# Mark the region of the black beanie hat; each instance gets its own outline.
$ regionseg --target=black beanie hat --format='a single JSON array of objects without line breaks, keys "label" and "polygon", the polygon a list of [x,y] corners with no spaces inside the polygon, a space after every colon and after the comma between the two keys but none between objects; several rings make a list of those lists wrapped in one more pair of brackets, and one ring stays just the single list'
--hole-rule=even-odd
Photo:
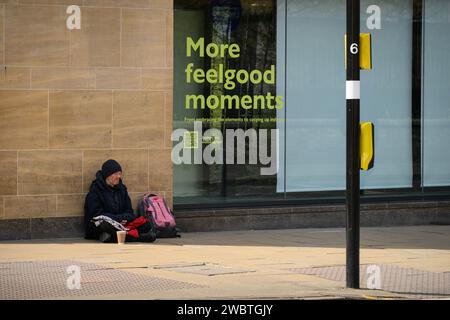
[{"label": "black beanie hat", "polygon": [[122,169],[119,163],[111,158],[103,163],[101,170],[102,174],[105,179],[112,174],[119,171],[122,171]]}]

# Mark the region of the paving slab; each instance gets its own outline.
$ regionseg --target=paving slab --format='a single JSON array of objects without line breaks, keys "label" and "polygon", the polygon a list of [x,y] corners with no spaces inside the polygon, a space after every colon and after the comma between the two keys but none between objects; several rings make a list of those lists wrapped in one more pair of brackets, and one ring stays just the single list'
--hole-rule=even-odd
[{"label": "paving slab", "polygon": [[[415,227],[361,228],[361,290],[345,289],[345,229],[300,229],[186,233],[175,239],[159,239],[153,243],[106,244],[82,239],[49,239],[0,242],[0,299],[272,299],[450,299],[450,226],[413,226]],[[373,267],[369,273],[368,266],[376,266],[381,286],[373,286]],[[79,277],[75,278],[75,270],[79,270]]]}]

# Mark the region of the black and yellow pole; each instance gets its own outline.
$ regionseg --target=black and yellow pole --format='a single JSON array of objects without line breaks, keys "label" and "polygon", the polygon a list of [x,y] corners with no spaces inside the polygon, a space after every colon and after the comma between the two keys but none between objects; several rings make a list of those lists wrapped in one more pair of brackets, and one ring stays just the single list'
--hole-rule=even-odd
[{"label": "black and yellow pole", "polygon": [[359,60],[360,50],[359,46],[360,28],[360,0],[347,0],[346,11],[346,31],[347,35],[346,48],[346,137],[346,204],[347,208],[346,227],[346,286],[349,288],[359,288],[359,267],[360,261],[359,257],[360,235],[360,171],[359,136],[360,106],[360,65]]}]

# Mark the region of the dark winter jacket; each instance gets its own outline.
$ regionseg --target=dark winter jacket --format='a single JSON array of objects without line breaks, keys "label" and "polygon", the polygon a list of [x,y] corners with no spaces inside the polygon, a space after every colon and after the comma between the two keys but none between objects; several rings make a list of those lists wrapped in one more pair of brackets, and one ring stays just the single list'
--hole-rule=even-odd
[{"label": "dark winter jacket", "polygon": [[129,222],[137,218],[133,211],[131,202],[126,186],[122,183],[122,179],[116,187],[111,187],[107,184],[100,170],[96,174],[96,179],[92,182],[89,193],[87,194],[84,207],[85,213],[84,219],[86,234],[86,238],[97,238],[98,236],[95,226],[91,221],[92,218],[99,215],[105,215],[119,222],[126,220]]}]

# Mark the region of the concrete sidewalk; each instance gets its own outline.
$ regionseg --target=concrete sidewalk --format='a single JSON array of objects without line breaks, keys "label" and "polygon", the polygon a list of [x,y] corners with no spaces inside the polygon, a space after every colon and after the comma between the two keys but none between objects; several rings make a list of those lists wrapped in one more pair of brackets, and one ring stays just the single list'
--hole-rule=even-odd
[{"label": "concrete sidewalk", "polygon": [[[186,233],[175,239],[159,239],[153,244],[128,243],[122,246],[78,239],[62,239],[0,242],[0,299],[291,299],[325,299],[348,298],[373,299],[450,299],[450,226],[414,226],[416,227],[361,228],[361,286],[374,285],[383,290],[355,289],[345,289],[345,229],[305,229]],[[77,289],[77,270],[80,270],[80,289]]]}]

